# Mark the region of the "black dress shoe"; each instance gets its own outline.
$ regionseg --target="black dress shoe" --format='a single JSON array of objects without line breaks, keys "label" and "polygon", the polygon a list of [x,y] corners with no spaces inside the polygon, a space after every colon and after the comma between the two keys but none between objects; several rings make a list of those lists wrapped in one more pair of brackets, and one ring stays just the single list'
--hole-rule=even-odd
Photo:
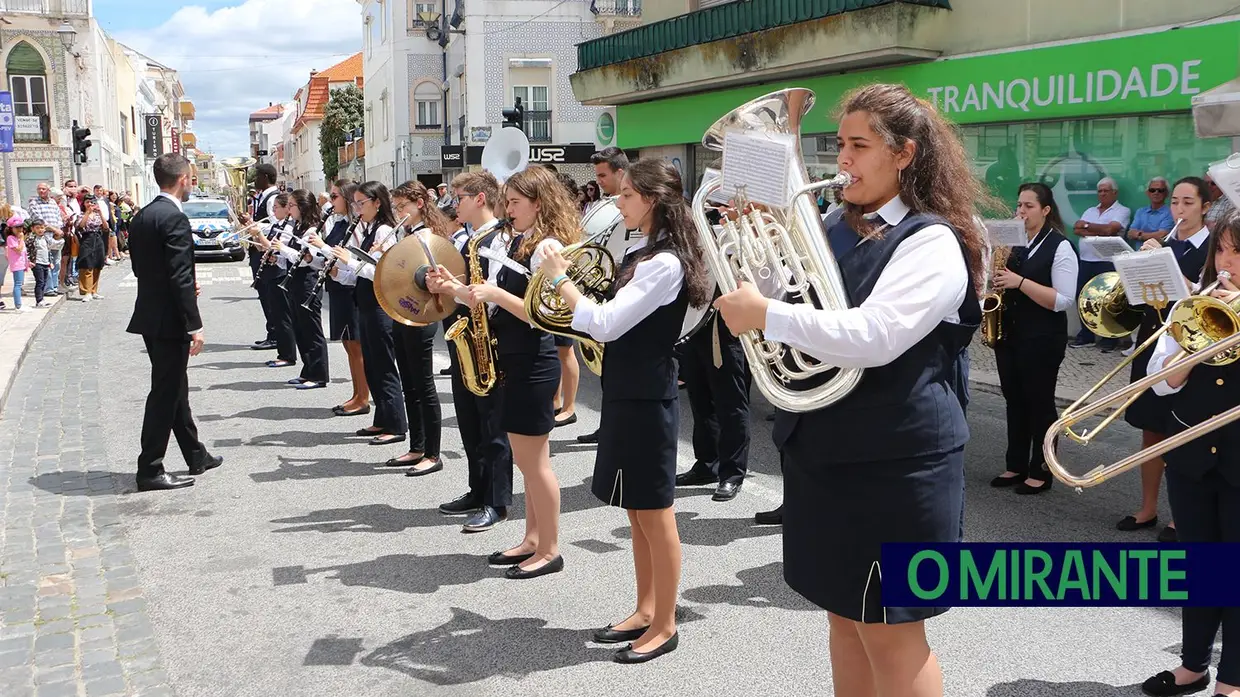
[{"label": "black dress shoe", "polygon": [[673,651],[678,647],[678,632],[672,635],[665,643],[653,650],[646,652],[638,652],[634,651],[631,645],[617,652],[614,658],[615,662],[626,664],[634,664],[647,662]]},{"label": "black dress shoe", "polygon": [[268,350],[277,348],[277,343],[274,341],[263,340],[263,341],[256,342],[251,345],[251,350]]},{"label": "black dress shoe", "polygon": [[996,488],[1003,488],[1015,486],[1023,482],[1026,477],[1025,477],[1018,474],[1011,477],[1007,477],[1000,475],[991,480],[990,486]]},{"label": "black dress shoe", "polygon": [[137,491],[150,491],[178,489],[194,485],[195,481],[191,478],[172,475],[165,472],[155,476],[149,477],[136,477]]},{"label": "black dress shoe", "polygon": [[440,505],[438,508],[439,512],[445,515],[461,515],[476,511],[481,507],[481,504],[473,497],[471,493],[466,493],[453,500]]},{"label": "black dress shoe", "polygon": [[608,644],[630,642],[637,640],[649,629],[649,625],[631,630],[620,630],[614,629],[613,624],[606,627],[595,631],[593,636],[594,642]]},{"label": "black dress shoe", "polygon": [[189,466],[189,475],[202,475],[208,470],[216,468],[222,464],[223,460],[223,456],[213,456],[207,455]]},{"label": "black dress shoe", "polygon": [[783,511],[782,505],[771,511],[759,512],[755,514],[754,520],[755,524],[762,525],[782,525]]},{"label": "black dress shoe", "polygon": [[741,482],[726,481],[719,484],[711,499],[718,502],[729,501],[735,498],[742,486]]},{"label": "black dress shoe", "polygon": [[598,432],[597,429],[594,433],[580,435],[576,437],[577,442],[582,443],[590,444],[591,443],[598,443]]},{"label": "black dress shoe", "polygon": [[308,381],[304,378],[300,377],[296,377],[286,381],[286,384],[291,385],[299,385]]},{"label": "black dress shoe", "polygon": [[695,486],[709,484],[716,484],[718,481],[718,476],[708,470],[702,470],[695,467],[683,473],[676,475],[675,482],[675,486]]},{"label": "black dress shoe", "polygon": [[1142,685],[1142,691],[1146,694],[1155,697],[1169,697],[1194,693],[1206,689],[1210,683],[1210,675],[1208,670],[1199,680],[1183,685],[1176,685],[1174,674],[1170,671],[1163,671],[1146,680]]},{"label": "black dress shoe", "polygon": [[539,567],[531,570],[524,569],[518,565],[514,565],[505,572],[505,577],[509,579],[518,580],[522,580],[535,578],[546,575],[561,572],[564,567],[564,561],[562,556],[557,555],[555,558]]},{"label": "black dress shoe", "polygon": [[1152,527],[1156,525],[1158,521],[1157,515],[1143,522],[1137,522],[1134,516],[1127,516],[1117,523],[1117,529],[1121,531],[1132,531]]},{"label": "black dress shoe", "polygon": [[499,566],[509,566],[521,563],[533,557],[535,553],[531,553],[512,555],[507,555],[502,551],[497,551],[488,556],[488,564]]},{"label": "black dress shoe", "polygon": [[1169,526],[1165,526],[1160,532],[1157,537],[1158,542],[1163,543],[1174,543],[1178,542],[1178,534],[1176,528]]},{"label": "black dress shoe", "polygon": [[506,510],[502,512],[491,506],[483,506],[482,509],[477,511],[465,521],[462,528],[464,532],[475,533],[489,530],[506,519]]}]

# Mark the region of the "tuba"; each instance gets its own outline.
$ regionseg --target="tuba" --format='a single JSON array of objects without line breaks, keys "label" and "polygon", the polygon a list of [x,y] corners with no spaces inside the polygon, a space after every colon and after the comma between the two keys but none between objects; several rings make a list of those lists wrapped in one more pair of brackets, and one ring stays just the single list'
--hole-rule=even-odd
[{"label": "tuba", "polygon": [[[497,367],[496,341],[489,331],[487,303],[477,303],[466,316],[459,317],[444,334],[445,339],[454,346],[458,356],[462,382],[470,392],[480,397],[485,397],[492,391],[498,379]],[[469,264],[468,273],[469,280],[484,279],[480,262],[478,248],[486,233],[477,233],[467,242],[466,255]]]},{"label": "tuba", "polygon": [[1005,268],[1011,253],[1011,247],[1000,246],[994,248],[991,255],[992,263],[983,296],[981,300],[982,321],[980,331],[981,339],[984,345],[991,348],[995,347],[998,342],[1004,338],[1002,322],[1004,305],[1003,300],[1004,291],[994,287],[993,282],[994,275],[1000,270]]},{"label": "tuba", "polygon": [[245,208],[245,194],[249,167],[253,166],[258,162],[253,158],[248,157],[224,158],[218,164],[224,169],[228,183],[228,199],[231,204],[236,215],[240,215]]},{"label": "tuba", "polygon": [[[843,171],[832,180],[811,183],[798,146],[789,167],[790,199],[786,206],[744,213],[735,221],[724,218],[718,231],[707,221],[705,205],[722,183],[715,177],[706,178],[693,198],[692,213],[707,265],[723,294],[736,290],[742,281],[762,281],[777,285],[776,298],[791,298],[819,309],[844,310],[849,304],[839,268],[827,242],[813,193],[822,188],[848,186],[852,177]],[[791,412],[806,412],[824,408],[846,397],[860,383],[861,369],[842,369],[826,364],[795,349],[764,340],[759,330],[738,336],[760,392],[777,408]],[[799,144],[801,121],[814,105],[814,92],[801,87],[774,92],[741,105],[717,121],[703,136],[703,146],[722,152],[726,132],[734,130],[793,135]],[[817,387],[803,388],[795,383],[835,370],[835,374]]]}]

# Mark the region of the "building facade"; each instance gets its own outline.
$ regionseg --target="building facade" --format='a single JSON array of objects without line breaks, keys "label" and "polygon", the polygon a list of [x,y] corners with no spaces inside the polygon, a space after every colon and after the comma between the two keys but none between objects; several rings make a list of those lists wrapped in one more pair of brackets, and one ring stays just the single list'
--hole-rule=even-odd
[{"label": "building facade", "polygon": [[331,92],[352,85],[363,88],[362,54],[358,53],[322,72],[311,70],[308,82],[297,91],[294,100],[296,111],[284,140],[284,157],[287,173],[284,177],[287,184],[295,188],[303,188],[318,194],[327,190],[320,145],[320,127]]},{"label": "building facade", "polygon": [[260,163],[273,164],[275,159],[275,144],[279,142],[283,136],[283,125],[282,120],[285,110],[285,105],[270,103],[268,106],[250,114],[249,119],[249,130],[250,156],[254,158]]},{"label": "building facade", "polygon": [[576,96],[585,103],[615,107],[598,125],[599,145],[612,144],[673,161],[685,175],[687,189],[695,189],[706,167],[719,167],[720,153],[702,147],[702,136],[723,114],[764,93],[792,86],[811,88],[817,99],[797,134],[810,175],[830,175],[836,171],[833,110],[850,88],[874,82],[902,82],[959,125],[977,171],[998,195],[1013,204],[1021,182],[1041,180],[1051,185],[1068,225],[1096,201],[1097,180],[1109,175],[1119,183],[1121,202],[1134,210],[1148,203],[1143,189],[1150,178],[1198,175],[1234,151],[1231,138],[1197,138],[1191,113],[1193,97],[1234,79],[1240,54],[1240,16],[1229,0],[1203,0],[1185,5],[1109,0],[1086,4],[1062,0],[914,0],[892,3],[862,0],[845,6],[839,2],[774,0],[778,12],[745,2],[712,3],[706,8],[684,0],[646,0],[646,24],[624,34],[588,41],[578,48],[579,71],[572,78]]}]

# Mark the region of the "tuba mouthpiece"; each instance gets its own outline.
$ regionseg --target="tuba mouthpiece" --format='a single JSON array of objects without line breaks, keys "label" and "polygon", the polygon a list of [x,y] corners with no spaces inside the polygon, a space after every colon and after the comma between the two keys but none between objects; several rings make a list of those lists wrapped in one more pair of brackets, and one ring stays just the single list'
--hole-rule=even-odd
[{"label": "tuba mouthpiece", "polygon": [[830,180],[829,185],[834,188],[845,188],[852,184],[854,180],[852,175],[846,171],[841,170],[835,177]]}]

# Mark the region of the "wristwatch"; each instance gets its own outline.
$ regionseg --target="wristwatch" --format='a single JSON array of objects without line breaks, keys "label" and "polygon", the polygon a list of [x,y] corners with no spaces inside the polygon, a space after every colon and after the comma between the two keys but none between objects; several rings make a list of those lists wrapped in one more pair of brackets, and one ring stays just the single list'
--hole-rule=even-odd
[{"label": "wristwatch", "polygon": [[1087,231],[1089,228],[1089,224],[1087,221],[1084,226]]}]

